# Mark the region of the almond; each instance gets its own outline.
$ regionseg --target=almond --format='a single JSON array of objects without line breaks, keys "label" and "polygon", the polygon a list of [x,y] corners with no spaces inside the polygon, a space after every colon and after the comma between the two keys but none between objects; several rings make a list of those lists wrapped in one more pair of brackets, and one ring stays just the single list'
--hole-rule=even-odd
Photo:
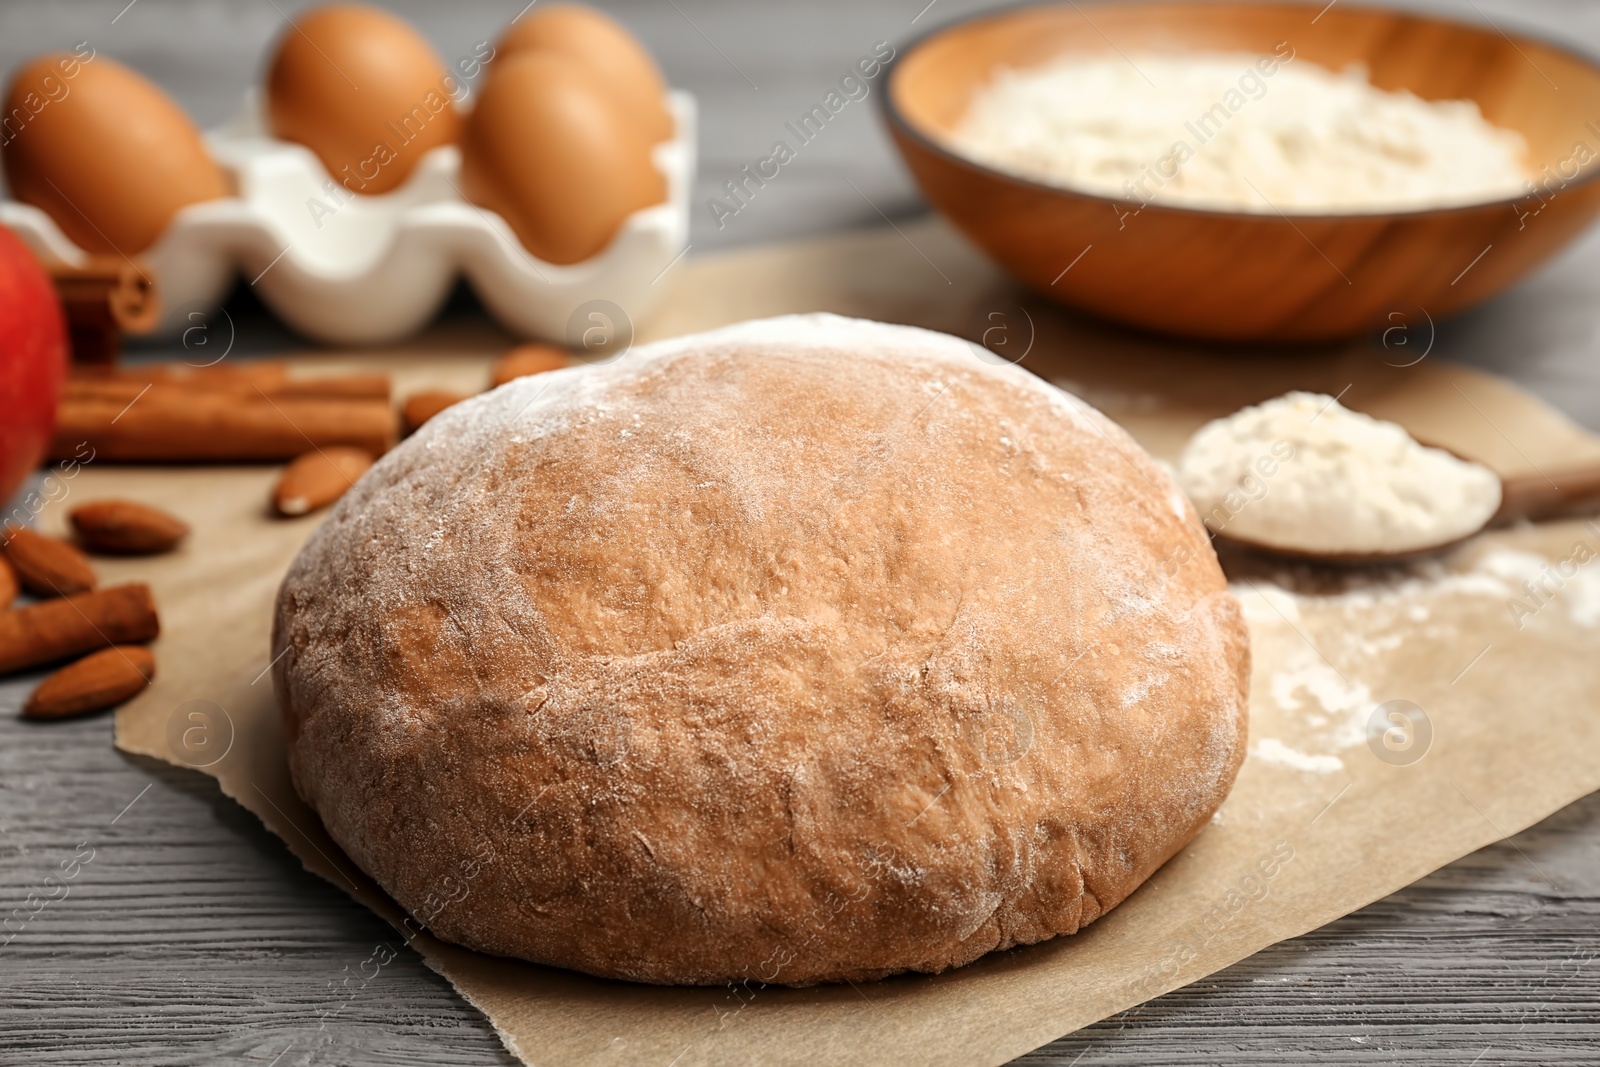
[{"label": "almond", "polygon": [[413,394],[405,400],[402,410],[402,432],[406,435],[413,433],[437,413],[467,398],[465,394],[447,390],[429,390]]},{"label": "almond", "polygon": [[9,606],[19,593],[20,587],[15,573],[11,566],[0,556],[0,611]]},{"label": "almond", "polygon": [[374,463],[372,453],[354,447],[328,447],[303,454],[285,468],[274,490],[273,504],[278,514],[286,516],[300,516],[330,505],[346,492]]},{"label": "almond", "polygon": [[64,541],[42,535],[26,527],[10,526],[5,529],[4,551],[23,588],[40,597],[67,596],[94,589],[97,578],[87,557],[74,546]]},{"label": "almond", "polygon": [[68,517],[83,544],[92,551],[109,554],[138,555],[162,553],[172,550],[189,532],[188,524],[165,512],[134,501],[113,499],[87,503],[73,510]]},{"label": "almond", "polygon": [[23,716],[32,719],[60,719],[84,714],[120,704],[142,691],[155,674],[154,658],[148,649],[139,646],[127,645],[110,647],[89,655],[47,676],[33,692],[23,709]]},{"label": "almond", "polygon": [[531,343],[515,347],[491,367],[491,388],[497,387],[515,379],[559,369],[573,365],[573,360],[564,350],[545,344]]}]

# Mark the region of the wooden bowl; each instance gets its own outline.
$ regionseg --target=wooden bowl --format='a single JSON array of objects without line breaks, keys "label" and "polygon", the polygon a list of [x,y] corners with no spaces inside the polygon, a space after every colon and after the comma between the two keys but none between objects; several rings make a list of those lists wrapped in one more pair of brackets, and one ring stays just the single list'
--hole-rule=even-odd
[{"label": "wooden bowl", "polygon": [[[1393,314],[1443,317],[1498,294],[1579,234],[1600,206],[1600,67],[1587,58],[1542,41],[1407,12],[1338,4],[1325,8],[1287,3],[1094,3],[1084,1],[1006,9],[941,28],[906,49],[892,66],[882,104],[895,141],[928,201],[1018,279],[1063,302],[1117,320],[1172,334],[1230,342],[1333,341],[1382,327]],[[1257,214],[1154,205],[1042,184],[966,159],[946,146],[972,95],[1001,67],[1028,68],[1070,53],[1244,52],[1264,56],[1285,40],[1295,51],[1294,60],[1338,70],[1359,61],[1379,88],[1409,90],[1426,99],[1473,99],[1491,122],[1522,133],[1540,177],[1525,196],[1463,207],[1368,214]]]}]

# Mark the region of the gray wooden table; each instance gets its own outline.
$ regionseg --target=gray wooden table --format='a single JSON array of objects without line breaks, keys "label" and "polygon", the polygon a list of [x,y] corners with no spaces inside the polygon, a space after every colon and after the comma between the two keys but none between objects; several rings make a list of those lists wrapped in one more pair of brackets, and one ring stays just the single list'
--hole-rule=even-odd
[{"label": "gray wooden table", "polygon": [[[377,918],[298,866],[281,843],[201,776],[116,754],[107,717],[36,727],[14,717],[34,678],[0,681],[0,903],[8,913],[64,859],[94,849],[68,898],[51,904],[0,950],[0,1064],[510,1064],[488,1024],[415,956],[403,955],[339,1013],[332,984],[389,932]],[[1507,841],[1464,859],[1383,901],[1196,984],[1053,1043],[1023,1061],[1066,1065],[1242,1063],[1600,1064],[1600,794]],[[741,165],[763,156],[787,119],[801,112],[879,39],[900,42],[978,5],[962,0],[838,0],[782,5],[713,0],[642,0],[610,4],[654,49],[673,83],[697,93],[702,111],[701,166],[691,253],[868,224],[921,210],[869,107],[850,108],[749,207],[719,229],[703,204]],[[34,53],[83,41],[155,77],[206,125],[229,115],[295,3],[281,0],[10,0],[0,7],[0,72]],[[1600,426],[1600,233],[1494,305],[1443,327],[1433,355],[1477,364],[1517,380],[1593,430]],[[1470,20],[1529,27],[1600,52],[1600,4],[1591,0],[1443,0],[1429,5]],[[467,54],[523,5],[521,0],[394,4],[431,37],[445,59]],[[244,299],[231,306],[241,324],[240,352],[269,351],[292,340]],[[456,301],[450,314],[476,315],[469,302]]]}]

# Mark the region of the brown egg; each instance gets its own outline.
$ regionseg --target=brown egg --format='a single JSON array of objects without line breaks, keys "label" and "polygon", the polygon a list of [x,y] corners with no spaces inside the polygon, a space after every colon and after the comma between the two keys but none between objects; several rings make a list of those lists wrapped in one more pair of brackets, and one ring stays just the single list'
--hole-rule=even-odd
[{"label": "brown egg", "polygon": [[652,163],[649,142],[588,71],[561,55],[538,51],[496,59],[500,67],[482,88],[462,137],[462,190],[468,199],[503,216],[529,252],[548,263],[567,264],[586,259],[604,249],[631,213],[665,199],[665,180]]},{"label": "brown egg", "polygon": [[385,11],[364,5],[338,4],[314,8],[298,15],[280,42],[267,72],[268,125],[276,137],[306,145],[317,155],[336,180],[355,192],[373,195],[389,192],[403,184],[427,150],[456,141],[461,123],[452,98],[464,94],[464,87],[448,72],[435,51],[410,25]]},{"label": "brown egg", "polygon": [[0,125],[0,155],[12,196],[44,210],[76,245],[91,253],[133,255],[155,243],[181,207],[231,195],[226,176],[208,154],[199,129],[162,90],[132,70],[92,51],[41,56],[24,65],[11,80]]},{"label": "brown egg", "polygon": [[675,126],[666,106],[666,85],[650,53],[620,24],[599,10],[576,4],[557,4],[536,7],[513,22],[496,43],[495,60],[527,51],[544,50],[563,54],[591,70],[625,113],[636,121],[652,143],[671,138]]}]

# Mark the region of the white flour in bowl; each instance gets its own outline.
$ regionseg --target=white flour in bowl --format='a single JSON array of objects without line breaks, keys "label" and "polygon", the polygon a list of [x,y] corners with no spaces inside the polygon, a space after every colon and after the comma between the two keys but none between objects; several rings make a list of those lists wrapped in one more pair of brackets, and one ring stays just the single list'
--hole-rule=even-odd
[{"label": "white flour in bowl", "polygon": [[1489,124],[1472,101],[1426,101],[1406,91],[1392,92],[1373,87],[1360,66],[1338,73],[1294,59],[1293,49],[1281,44],[1277,54],[1074,55],[1027,70],[1002,69],[974,96],[950,146],[980,163],[1038,181],[1139,202],[1265,213],[1354,213],[1432,208],[1521,196],[1528,176],[1525,141],[1518,133]]}]

